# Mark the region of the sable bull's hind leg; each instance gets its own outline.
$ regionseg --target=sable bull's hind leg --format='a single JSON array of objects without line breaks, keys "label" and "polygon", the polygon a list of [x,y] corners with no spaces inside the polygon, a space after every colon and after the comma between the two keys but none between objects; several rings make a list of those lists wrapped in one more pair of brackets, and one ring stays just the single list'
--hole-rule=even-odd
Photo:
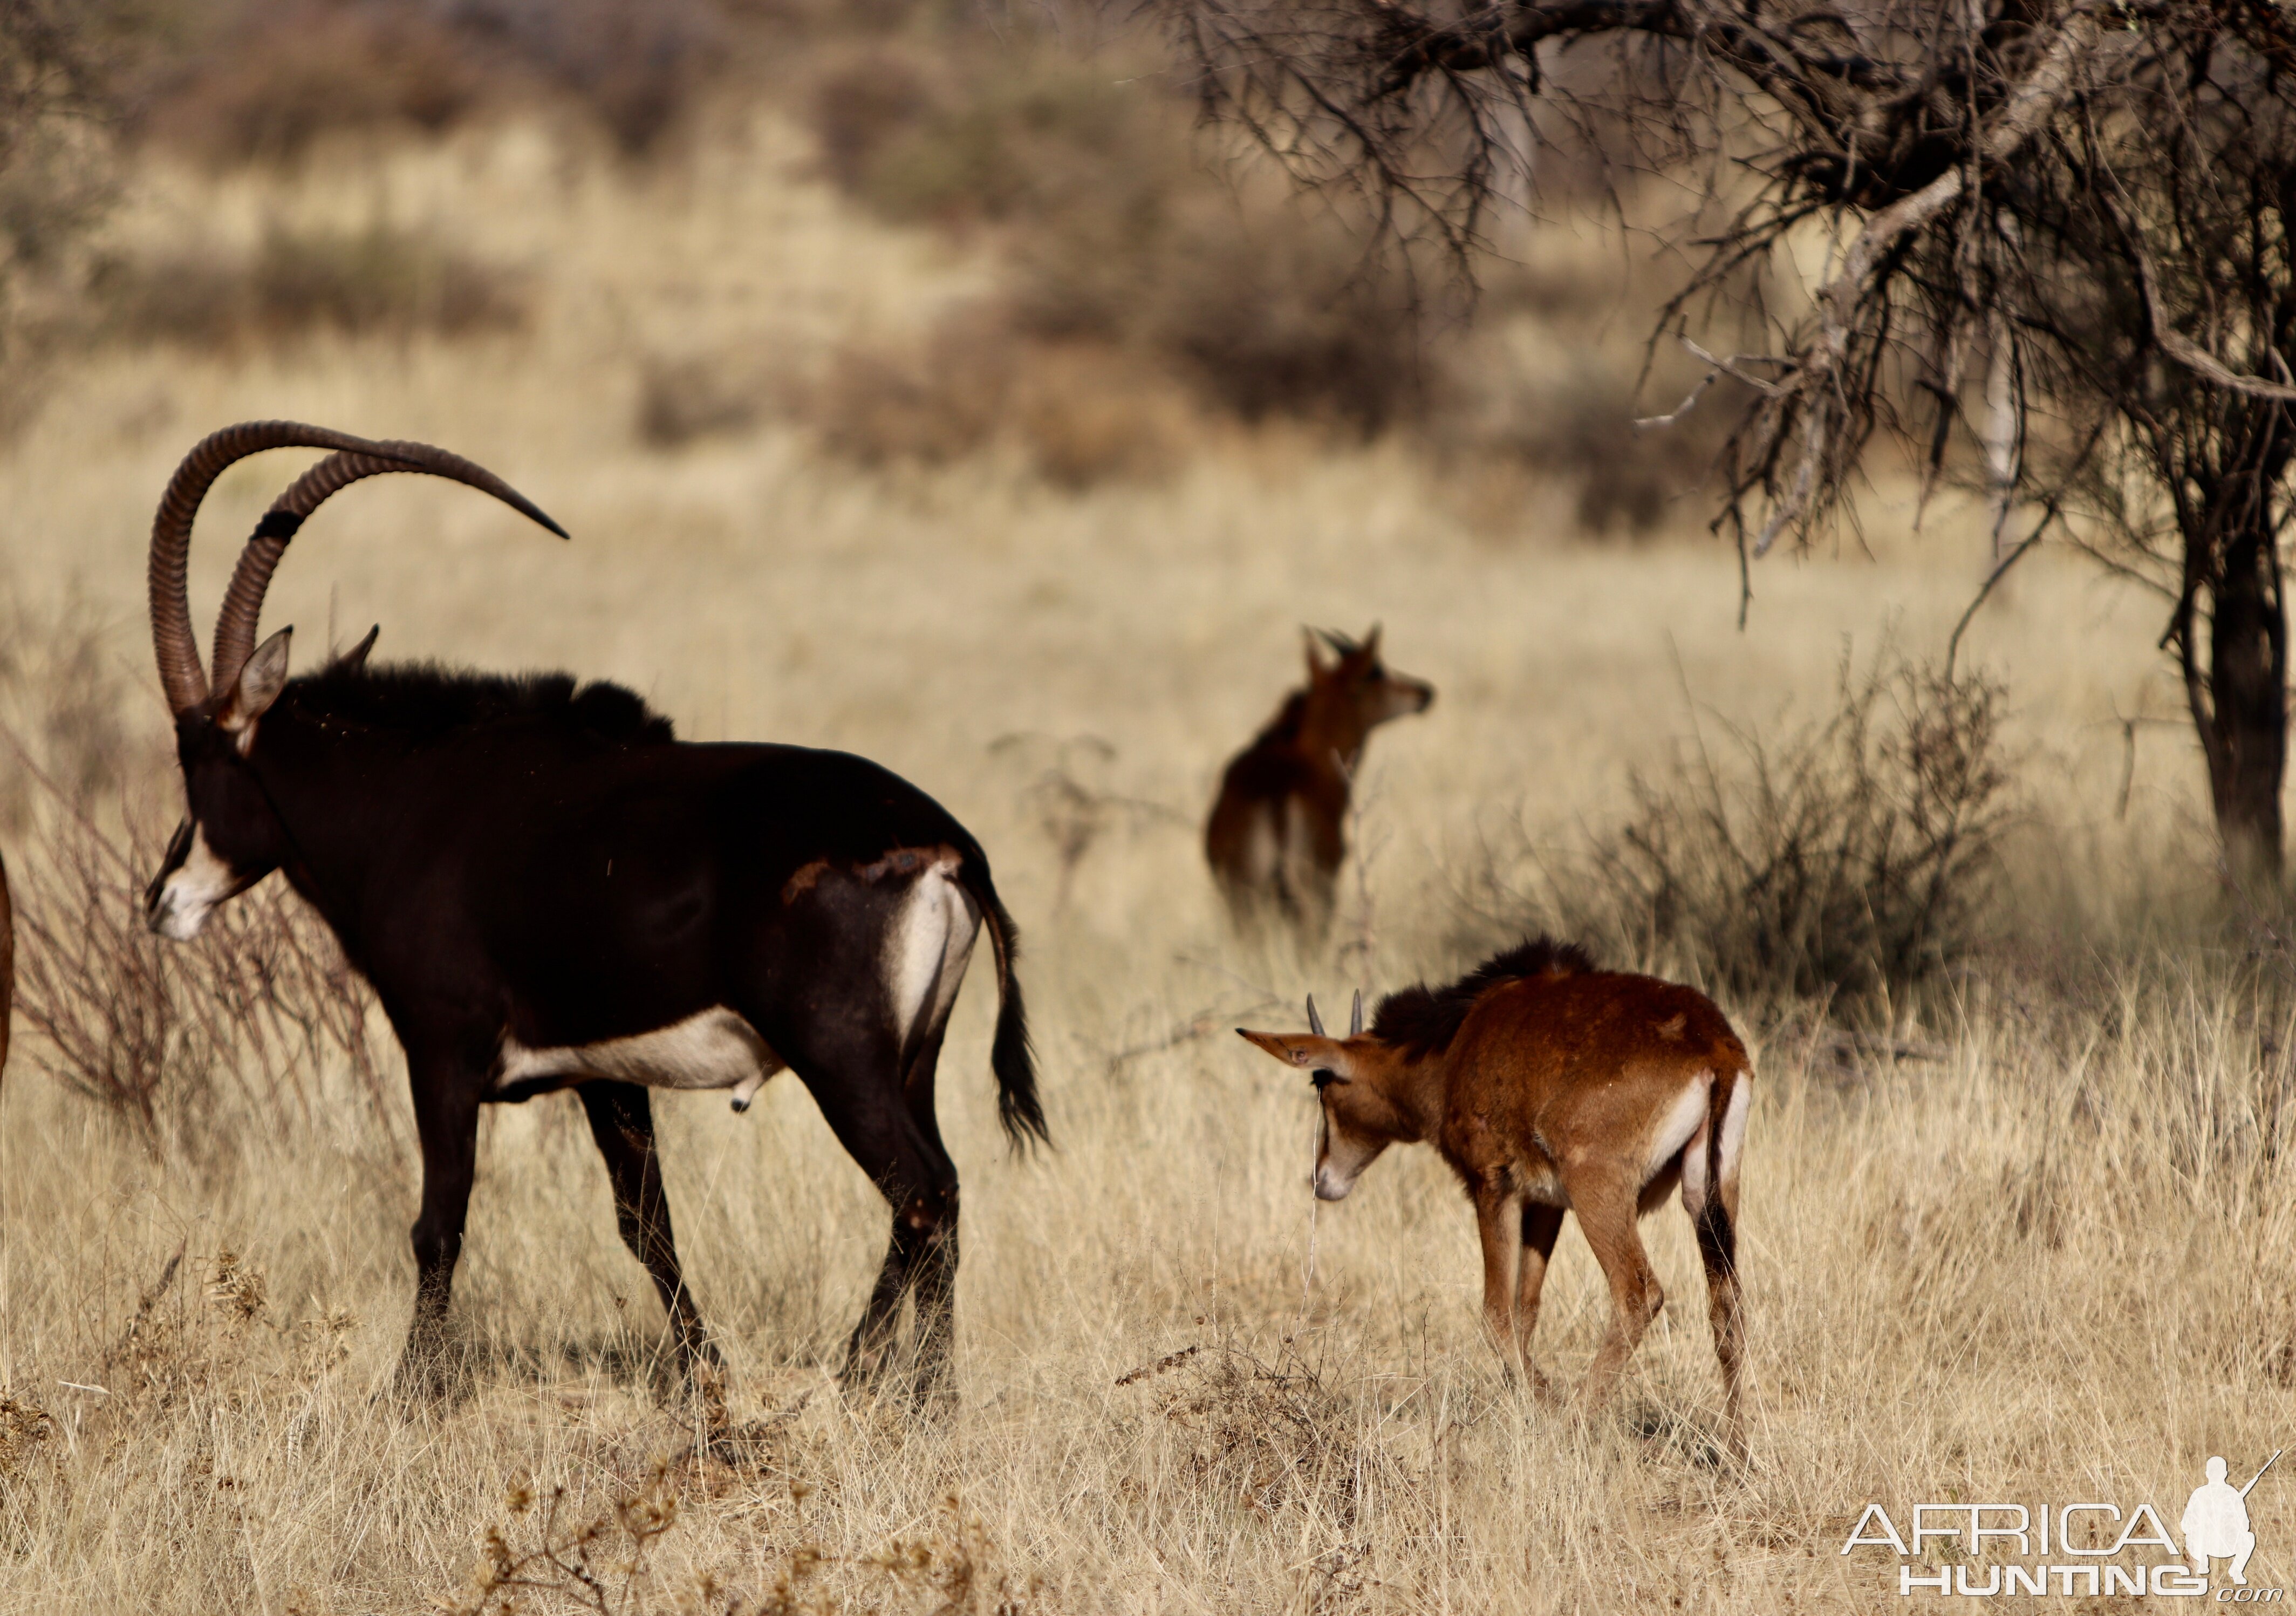
[{"label": "sable bull's hind leg", "polygon": [[946,1022],[977,933],[980,911],[955,878],[955,855],[941,849],[899,869],[873,879],[869,871],[825,878],[811,892],[827,921],[824,966],[851,980],[874,980],[882,986],[873,1010],[812,1021],[798,1030],[788,1056],[840,1140],[890,1203],[894,1216],[886,1254],[846,1350],[840,1380],[851,1390],[874,1388],[896,1367],[894,1349],[902,1302],[915,1296],[914,1390],[921,1402],[947,1396],[957,1249],[958,1182],[932,1116],[933,1070]]},{"label": "sable bull's hind leg", "polygon": [[800,1067],[833,1132],[889,1202],[894,1213],[888,1249],[863,1313],[849,1340],[839,1378],[849,1390],[873,1390],[895,1366],[894,1347],[902,1301],[914,1290],[918,1299],[916,1390],[920,1399],[937,1394],[945,1387],[952,1329],[959,1187],[954,1166],[915,1127],[892,1082],[884,1080],[874,1094],[854,1094],[857,1085],[816,1080],[807,1067]]},{"label": "sable bull's hind leg", "polygon": [[613,1193],[618,1228],[624,1243],[646,1269],[668,1314],[679,1377],[691,1381],[698,1366],[722,1367],[723,1358],[709,1339],[693,1297],[684,1280],[657,1153],[648,1093],[641,1085],[594,1079],[577,1086],[596,1144],[603,1156]]}]

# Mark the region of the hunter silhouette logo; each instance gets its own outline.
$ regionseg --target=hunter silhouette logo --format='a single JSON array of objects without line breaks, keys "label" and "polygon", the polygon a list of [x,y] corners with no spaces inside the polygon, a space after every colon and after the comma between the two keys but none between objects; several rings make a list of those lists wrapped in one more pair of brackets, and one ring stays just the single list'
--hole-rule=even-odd
[{"label": "hunter silhouette logo", "polygon": [[[2276,1449],[2243,1486],[2232,1485],[2224,1456],[2207,1458],[2202,1483],[2191,1490],[2172,1536],[2167,1512],[2148,1501],[2125,1505],[2104,1501],[2027,1504],[2003,1502],[1920,1503],[1894,1518],[1880,1503],[1868,1503],[1839,1553],[1887,1549],[1896,1554],[1898,1595],[1920,1592],[1980,1598],[2030,1595],[2202,1598],[2226,1604],[2279,1604],[2286,1599],[2284,1588],[2250,1587],[2245,1571],[2257,1546],[2247,1498],[2285,1451]],[[2228,1582],[2212,1588],[2211,1570],[2221,1562]]]},{"label": "hunter silhouette logo", "polygon": [[2246,1587],[2245,1568],[2257,1543],[2250,1525],[2245,1501],[2248,1495],[2285,1450],[2278,1448],[2246,1485],[2235,1489],[2226,1481],[2227,1465],[2223,1456],[2210,1456],[2205,1466],[2206,1481],[2191,1494],[2179,1524],[2190,1563],[2196,1576],[2209,1577],[2211,1560],[2219,1556],[2229,1560],[2228,1572],[2234,1584]]}]

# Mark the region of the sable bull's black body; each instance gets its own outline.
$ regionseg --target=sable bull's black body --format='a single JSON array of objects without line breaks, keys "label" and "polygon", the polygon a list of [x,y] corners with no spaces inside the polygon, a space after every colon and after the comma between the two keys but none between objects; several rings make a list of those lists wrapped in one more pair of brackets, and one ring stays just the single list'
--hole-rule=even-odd
[{"label": "sable bull's black body", "polygon": [[[215,694],[169,685],[191,813],[147,898],[153,926],[172,937],[193,935],[211,906],[277,868],[321,914],[378,994],[407,1055],[424,1165],[415,1308],[402,1381],[433,1378],[472,1181],[478,1107],[575,1087],[612,1179],[620,1232],[661,1292],[683,1366],[716,1358],[681,1274],[654,1151],[647,1086],[733,1089],[737,1110],[774,1071],[794,1069],[844,1145],[893,1203],[891,1246],[846,1357],[848,1380],[872,1380],[882,1366],[904,1295],[915,1292],[918,1394],[945,1386],[956,1262],[957,1179],[934,1120],[933,1079],[947,1020],[979,925],[987,923],[1001,998],[992,1055],[1004,1123],[1015,1140],[1044,1136],[1013,962],[1013,933],[977,841],[936,802],[879,766],[846,754],[778,745],[686,745],[627,690],[553,676],[504,678],[426,668],[366,666],[365,647],[312,675],[287,680],[285,633],[247,652],[253,620],[234,626],[229,604],[217,634]],[[270,439],[341,448],[297,488],[337,462],[422,446],[344,446],[332,435],[275,424]],[[154,611],[163,677],[171,675],[160,551],[155,527]]]}]

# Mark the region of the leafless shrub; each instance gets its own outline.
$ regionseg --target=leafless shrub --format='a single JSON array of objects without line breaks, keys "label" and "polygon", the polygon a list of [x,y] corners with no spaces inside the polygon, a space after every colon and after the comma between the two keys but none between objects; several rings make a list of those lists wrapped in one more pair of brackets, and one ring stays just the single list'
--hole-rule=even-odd
[{"label": "leafless shrub", "polygon": [[0,432],[12,431],[36,414],[51,357],[42,294],[65,283],[78,243],[105,210],[115,190],[111,137],[121,79],[144,28],[142,0],[13,0],[0,6]]},{"label": "leafless shrub", "polygon": [[1159,86],[1159,78],[1042,50],[951,54],[937,77],[871,56],[828,72],[814,95],[813,119],[829,173],[884,215],[967,229],[993,225],[1005,234],[1010,273],[990,323],[1068,356],[1123,353],[1139,371],[1185,384],[1206,406],[1246,420],[1293,415],[1371,432],[1412,416],[1425,398],[1415,279],[1395,255],[1368,254],[1344,220],[1295,203],[1276,187],[1210,171],[1190,134],[1190,109]]},{"label": "leafless shrub", "polygon": [[1654,945],[1706,981],[1743,1002],[1838,997],[1850,1002],[1919,984],[1980,945],[1997,890],[1999,845],[2013,817],[2013,782],[1999,734],[2004,690],[1988,678],[1882,660],[1861,677],[1844,660],[1833,714],[1776,744],[1733,730],[1729,755],[1718,761],[1702,737],[1666,772],[1633,782],[1634,809],[1623,824],[1597,838],[1578,887],[1565,891],[1563,907],[1575,930],[1611,936],[1624,952]]},{"label": "leafless shrub", "polygon": [[[75,592],[53,610],[35,610],[12,592],[0,593],[0,725],[32,738],[54,792],[77,808],[85,808],[119,788],[131,755],[119,717],[125,681],[109,652],[102,624],[87,601]],[[18,834],[28,827],[45,789],[28,769],[0,767],[0,829]]]},{"label": "leafless shrub", "polygon": [[642,365],[635,428],[639,441],[654,449],[676,449],[712,437],[738,435],[758,425],[776,389],[763,368],[719,357],[648,357]]},{"label": "leafless shrub", "polygon": [[1641,426],[1629,374],[1590,362],[1558,375],[1512,366],[1481,382],[1481,397],[1460,397],[1467,390],[1456,384],[1439,407],[1440,424],[1432,435],[1454,473],[1488,475],[1499,467],[1574,485],[1578,528],[1591,536],[1616,532],[1642,536],[1660,525],[1679,501],[1696,493],[1721,447],[1712,413],[1657,430]]},{"label": "leafless shrub", "polygon": [[214,164],[297,160],[320,137],[335,132],[398,128],[437,133],[471,114],[488,90],[485,66],[430,5],[342,3],[339,0],[272,0],[217,12],[213,31],[202,44],[160,67],[147,94],[143,130],[151,137]]},{"label": "leafless shrub", "polygon": [[1076,490],[1109,481],[1154,480],[1176,467],[1196,430],[1197,414],[1176,381],[1123,351],[1093,344],[1031,341],[999,326],[993,311],[973,310],[946,321],[918,352],[851,349],[839,356],[798,406],[830,453],[870,466],[910,463],[936,465],[994,448],[1012,452],[1054,485]]},{"label": "leafless shrub", "polygon": [[904,56],[886,51],[880,41],[870,41],[870,46],[825,64],[813,82],[807,109],[826,174],[845,191],[862,194],[870,189],[888,146],[909,136],[933,105],[931,80]]},{"label": "leafless shrub", "polygon": [[727,8],[710,0],[449,0],[443,10],[461,36],[488,45],[581,108],[605,130],[626,156],[643,157],[657,151],[726,54],[730,29]]},{"label": "leafless shrub", "polygon": [[215,163],[295,160],[329,134],[392,129],[436,133],[485,112],[527,102],[554,101],[577,107],[630,157],[655,152],[727,57],[733,9],[714,0],[242,0],[204,17],[205,28],[152,74],[141,125],[149,136]]},{"label": "leafless shrub", "polygon": [[200,939],[187,946],[161,941],[144,925],[140,900],[144,883],[160,865],[163,843],[152,815],[129,810],[124,831],[108,832],[88,813],[70,806],[53,782],[33,771],[54,808],[14,866],[18,1015],[33,1038],[20,1046],[24,1056],[62,1084],[120,1116],[148,1148],[208,1157],[234,1124],[310,1129],[347,1076],[351,1103],[371,1113],[385,1139],[394,1136],[383,1043],[374,1034],[372,995],[319,919],[278,882],[259,886],[217,911]]},{"label": "leafless shrub", "polygon": [[112,258],[98,266],[90,284],[101,326],[121,340],[213,349],[293,339],[323,331],[357,335],[464,334],[517,327],[525,316],[524,295],[517,278],[424,234],[378,223],[351,231],[271,229],[249,254],[201,247],[144,259]]}]

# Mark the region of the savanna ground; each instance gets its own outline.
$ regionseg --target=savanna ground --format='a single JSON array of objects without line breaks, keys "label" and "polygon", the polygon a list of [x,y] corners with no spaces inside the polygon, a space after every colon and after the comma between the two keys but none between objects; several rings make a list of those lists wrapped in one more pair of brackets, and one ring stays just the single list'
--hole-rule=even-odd
[{"label": "savanna ground", "polygon": [[[874,1268],[887,1215],[791,1080],[737,1117],[718,1095],[658,1099],[671,1196],[691,1277],[730,1362],[722,1408],[655,1395],[659,1308],[615,1236],[603,1176],[568,1095],[489,1114],[455,1308],[477,1369],[465,1401],[411,1413],[381,1398],[405,1330],[417,1165],[395,1067],[375,1103],[333,1055],[246,1055],[285,1087],[204,1070],[137,1119],[89,1099],[21,1015],[0,1128],[0,1611],[406,1612],[472,1603],[494,1531],[541,1610],[594,1596],[530,1550],[605,1516],[586,1550],[611,1609],[1300,1610],[1874,1609],[1896,1603],[1894,1556],[1836,1553],[1867,1501],[2152,1499],[2172,1517],[2213,1452],[2243,1476],[2296,1429],[2290,956],[2259,917],[2217,915],[2201,773],[2144,601],[2070,557],[2030,562],[1975,621],[1961,655],[2001,683],[2017,810],[1979,945],[1908,1000],[1839,1016],[1734,1001],[1759,1073],[1743,1184],[1752,1467],[1724,1464],[1711,1440],[1720,1400],[1693,1251],[1671,1207],[1645,1225],[1670,1300],[1613,1407],[1580,1420],[1519,1401],[1476,1333],[1477,1264],[1467,1210],[1431,1153],[1395,1152],[1342,1206],[1312,1207],[1310,1095],[1226,1031],[1447,971],[1557,906],[1645,776],[1702,742],[1719,761],[1833,711],[1841,664],[1939,652],[1986,564],[1978,521],[1877,473],[1862,545],[1760,566],[1742,632],[1735,560],[1682,504],[1599,542],[1570,477],[1530,467],[1492,485],[1399,439],[1170,416],[1161,463],[1082,477],[992,434],[946,455],[841,454],[813,420],[824,377],[926,331],[990,275],[963,234],[882,222],[841,196],[791,119],[726,119],[668,167],[629,167],[539,119],[320,152],[287,172],[145,165],[109,229],[123,254],[188,240],[248,253],[281,229],[439,232],[500,279],[468,317],[274,340],[193,340],[164,322],[48,357],[41,398],[0,455],[12,733],[56,787],[10,786],[11,866],[36,896],[78,804],[109,834],[168,818],[173,786],[141,596],[149,511],[177,455],[214,425],[277,415],[445,444],[504,473],[570,529],[564,546],[460,488],[388,480],[344,496],[294,546],[266,616],[297,627],[300,665],[381,622],[380,655],[574,669],[633,685],[698,739],[766,737],[865,752],[932,792],[981,837],[1016,915],[1055,1150],[1015,1159],[994,1126],[986,971],[975,971],[942,1061],[941,1113],[965,1183],[956,1414],[935,1423],[840,1399],[827,1375]],[[1244,947],[1220,923],[1196,837],[1218,770],[1297,677],[1301,623],[1357,630],[1378,619],[1392,662],[1439,686],[1435,708],[1373,742],[1341,923],[1322,952]],[[217,599],[236,538],[293,472],[283,455],[244,464],[212,496],[193,553],[195,611]],[[1575,1379],[1605,1322],[1600,1275],[1566,1232],[1538,1336],[1543,1362]],[[2259,1586],[2296,1571],[2296,1496],[2276,1473],[2251,1496]],[[1087,369],[1040,411],[1090,437]],[[1537,252],[1601,266],[1616,242],[1563,234]],[[751,390],[696,422],[680,411],[730,373]]]}]

